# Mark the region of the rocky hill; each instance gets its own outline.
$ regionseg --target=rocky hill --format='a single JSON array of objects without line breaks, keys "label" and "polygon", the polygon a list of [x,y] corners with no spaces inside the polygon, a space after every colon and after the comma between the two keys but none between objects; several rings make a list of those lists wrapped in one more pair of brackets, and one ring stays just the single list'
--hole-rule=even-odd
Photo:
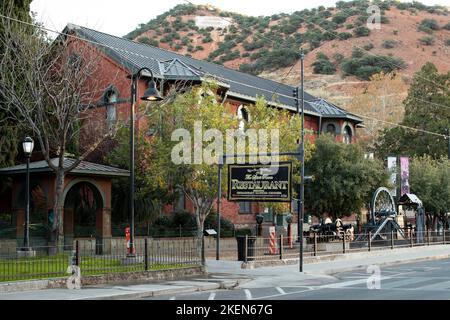
[{"label": "rocky hill", "polygon": [[[435,64],[441,72],[450,71],[450,17],[449,8],[438,6],[426,6],[418,2],[402,3],[395,1],[376,1],[356,0],[347,2],[339,1],[335,7],[326,8],[322,6],[314,9],[298,11],[291,14],[279,14],[268,16],[252,17],[224,11],[209,6],[179,5],[129,33],[126,37],[149,45],[157,46],[199,59],[203,59],[232,68],[291,84],[299,83],[300,77],[299,53],[301,48],[305,51],[306,88],[344,106],[350,106],[353,96],[366,92],[371,76],[380,72],[395,72],[401,75],[405,86],[395,93],[404,97],[411,76],[429,61]],[[375,4],[380,8],[380,29],[369,29],[367,23],[370,15],[367,11],[368,7]]]}]

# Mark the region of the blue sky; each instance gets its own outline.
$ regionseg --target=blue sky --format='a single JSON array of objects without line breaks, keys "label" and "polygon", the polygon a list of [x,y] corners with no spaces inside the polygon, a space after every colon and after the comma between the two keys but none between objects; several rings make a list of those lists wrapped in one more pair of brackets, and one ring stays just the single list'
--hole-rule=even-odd
[{"label": "blue sky", "polygon": [[[48,28],[61,31],[67,23],[73,23],[118,36],[122,36],[133,30],[141,23],[145,23],[175,6],[186,2],[182,0],[166,0],[162,1],[146,0],[130,0],[126,1],[108,0],[79,0],[75,1],[61,0],[33,0],[31,8],[37,15],[37,20],[43,23]],[[191,0],[194,4],[209,4],[225,10],[248,15],[270,15],[282,12],[288,13],[322,5],[327,6],[333,6],[337,0],[303,0],[295,2],[291,0],[278,0],[274,1],[260,0],[209,0],[205,1]],[[437,4],[450,6],[450,0],[421,0],[422,3],[429,5]]]}]

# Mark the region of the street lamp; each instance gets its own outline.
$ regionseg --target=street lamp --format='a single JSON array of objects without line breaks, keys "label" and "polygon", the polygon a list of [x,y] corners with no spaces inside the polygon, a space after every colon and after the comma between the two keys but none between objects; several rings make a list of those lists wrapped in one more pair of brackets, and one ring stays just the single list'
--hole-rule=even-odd
[{"label": "street lamp", "polygon": [[300,252],[299,255],[299,271],[303,273],[303,227],[304,205],[304,194],[305,172],[305,159],[304,155],[305,151],[304,147],[305,139],[305,135],[304,126],[305,122],[304,113],[304,58],[305,56],[302,49],[300,54],[301,64],[301,93],[300,91],[301,106],[299,106],[299,91],[297,87],[293,91],[293,95],[295,98],[296,109],[298,114],[302,113],[301,114],[301,138],[300,147],[299,154],[300,152],[301,172],[300,183],[298,193],[299,193],[298,198],[297,217],[298,215],[298,235]]},{"label": "street lamp", "polygon": [[140,99],[144,101],[153,102],[164,100],[156,88],[153,72],[148,68],[145,67],[140,69],[134,74],[132,76],[131,96],[130,124],[130,201],[129,205],[130,207],[131,221],[130,244],[130,255],[134,255],[134,234],[135,230],[134,219],[135,182],[135,122],[135,104],[137,100],[138,82],[143,71],[150,73],[151,78],[148,84],[148,87]]},{"label": "street lamp", "polygon": [[24,153],[27,160],[26,171],[26,214],[25,221],[24,236],[24,240],[23,251],[30,251],[29,233],[30,215],[30,188],[29,184],[30,177],[29,168],[30,158],[34,147],[34,143],[33,139],[27,136],[24,140],[22,144]]}]

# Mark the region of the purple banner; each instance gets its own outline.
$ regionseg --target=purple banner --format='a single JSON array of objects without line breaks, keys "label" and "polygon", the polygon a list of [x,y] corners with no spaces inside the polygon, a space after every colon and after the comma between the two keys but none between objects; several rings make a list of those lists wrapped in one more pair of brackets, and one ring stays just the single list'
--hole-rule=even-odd
[{"label": "purple banner", "polygon": [[409,176],[409,158],[407,157],[402,157],[400,158],[401,178],[401,197],[405,194],[410,193]]}]

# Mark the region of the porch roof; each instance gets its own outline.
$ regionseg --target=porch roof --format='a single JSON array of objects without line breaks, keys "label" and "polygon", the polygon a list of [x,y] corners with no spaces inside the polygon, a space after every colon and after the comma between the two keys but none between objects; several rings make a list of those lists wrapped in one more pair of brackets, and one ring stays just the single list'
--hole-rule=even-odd
[{"label": "porch roof", "polygon": [[[79,175],[104,176],[105,177],[128,177],[130,174],[128,170],[121,169],[115,167],[98,164],[85,161],[81,161],[79,165],[73,170],[68,174]],[[44,160],[30,163],[30,173],[53,173],[53,170],[49,167],[48,162]],[[22,164],[11,167],[4,168],[0,168],[0,175],[5,175],[26,174],[26,164]],[[70,158],[64,158],[64,167],[66,168],[73,164],[77,160]],[[57,166],[59,162],[59,158],[50,159],[53,165]]]}]

